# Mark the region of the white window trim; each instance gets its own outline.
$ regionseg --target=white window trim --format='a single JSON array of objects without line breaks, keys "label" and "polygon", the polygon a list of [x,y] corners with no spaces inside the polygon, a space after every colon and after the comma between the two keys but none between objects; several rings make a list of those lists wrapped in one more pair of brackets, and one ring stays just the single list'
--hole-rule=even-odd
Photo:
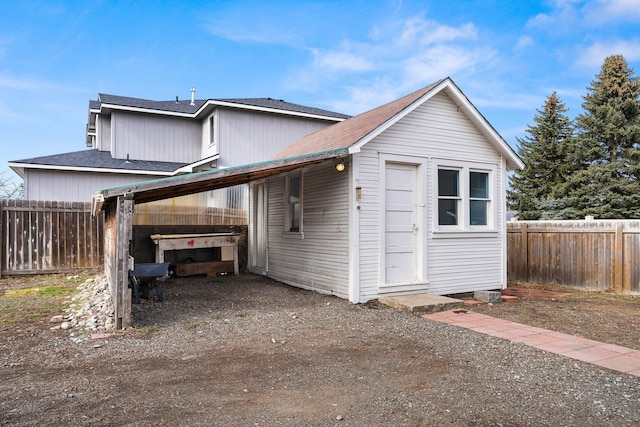
[{"label": "white window trim", "polygon": [[[496,192],[497,166],[493,164],[453,161],[455,160],[434,159],[432,168],[433,186],[433,235],[440,237],[459,237],[459,233],[473,233],[480,236],[493,237],[497,232],[497,205],[498,201]],[[438,172],[441,169],[459,170],[459,187],[460,202],[458,215],[459,220],[457,225],[439,225],[438,207],[439,203],[438,184]],[[477,172],[488,173],[489,196],[487,218],[487,225],[470,225],[470,200],[469,177],[470,172]]]},{"label": "white window trim", "polygon": [[[208,147],[210,148],[215,147],[215,153],[213,154],[218,154],[218,128],[219,128],[218,124],[217,111],[215,110],[209,117],[207,121],[208,131]],[[211,130],[211,123],[213,120],[213,136]]]},{"label": "white window trim", "polygon": [[[284,209],[284,219],[283,230],[285,235],[294,236],[303,236],[304,198],[304,180],[303,171],[301,170],[289,173],[285,175]],[[295,231],[291,231],[290,228],[291,221],[289,196],[290,190],[290,179],[293,177],[299,177],[300,181],[300,207],[299,230]]]}]

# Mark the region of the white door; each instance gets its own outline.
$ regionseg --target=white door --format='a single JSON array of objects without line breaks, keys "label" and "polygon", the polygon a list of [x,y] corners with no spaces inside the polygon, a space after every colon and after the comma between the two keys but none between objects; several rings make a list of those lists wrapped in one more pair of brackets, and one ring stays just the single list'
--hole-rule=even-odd
[{"label": "white door", "polygon": [[397,163],[386,163],[385,170],[385,284],[396,284],[417,281],[417,256],[416,243],[417,225],[416,204],[417,166]]},{"label": "white door", "polygon": [[267,246],[267,206],[266,185],[263,183],[253,185],[253,247],[251,261],[251,266],[258,272],[264,273],[266,270]]}]

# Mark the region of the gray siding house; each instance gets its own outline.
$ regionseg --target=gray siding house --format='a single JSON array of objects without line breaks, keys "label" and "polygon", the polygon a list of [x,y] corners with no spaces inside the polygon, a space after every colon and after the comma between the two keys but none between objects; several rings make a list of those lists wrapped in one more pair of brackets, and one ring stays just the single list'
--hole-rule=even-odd
[{"label": "gray siding house", "polygon": [[507,286],[506,269],[505,181],[507,169],[524,167],[520,159],[452,81],[447,78],[392,102],[302,138],[277,155],[277,159],[293,158],[323,152],[336,152],[334,161],[310,165],[252,183],[249,252],[251,271],[296,286],[336,295],[357,303],[380,297],[424,292],[446,294],[503,288]]},{"label": "gray siding house", "polygon": [[302,136],[316,131],[343,120],[349,116],[269,98],[156,101],[104,94],[98,94],[98,101],[90,101],[87,129],[86,150],[12,161],[8,165],[23,178],[26,200],[90,201],[92,193],[97,189],[129,184],[135,182],[266,160]]},{"label": "gray siding house", "polygon": [[[249,183],[248,267],[250,271],[297,287],[335,295],[358,304],[381,297],[419,293],[448,294],[506,288],[506,172],[525,165],[449,77],[433,84],[379,107],[302,137],[267,161],[138,183],[124,188],[110,188],[94,193],[94,211],[107,211],[113,224],[127,224],[131,211],[117,207],[245,183]],[[113,274],[118,289],[126,292],[125,273]],[[126,249],[126,241],[115,245]]]}]

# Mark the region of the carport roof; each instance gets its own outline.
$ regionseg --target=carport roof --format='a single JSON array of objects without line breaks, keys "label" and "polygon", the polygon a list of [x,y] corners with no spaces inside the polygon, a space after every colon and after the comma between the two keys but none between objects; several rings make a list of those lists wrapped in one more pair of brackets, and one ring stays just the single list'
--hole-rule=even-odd
[{"label": "carport roof", "polygon": [[113,203],[118,196],[130,195],[135,203],[143,203],[222,188],[246,183],[259,179],[340,157],[348,157],[348,149],[333,149],[324,151],[238,166],[221,169],[217,169],[177,176],[133,183],[126,185],[97,190],[93,196],[94,214],[98,214],[105,204]]}]

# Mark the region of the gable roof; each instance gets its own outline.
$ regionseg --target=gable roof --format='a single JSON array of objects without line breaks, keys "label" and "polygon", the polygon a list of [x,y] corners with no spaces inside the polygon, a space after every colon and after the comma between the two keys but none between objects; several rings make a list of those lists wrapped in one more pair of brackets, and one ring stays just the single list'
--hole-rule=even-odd
[{"label": "gable roof", "polygon": [[155,161],[133,160],[128,161],[124,159],[113,158],[109,152],[92,149],[46,156],[42,156],[29,159],[18,160],[9,162],[9,166],[20,175],[23,176],[24,168],[39,169],[78,171],[111,172],[144,174],[163,175],[171,175],[177,170],[187,165],[186,163]]},{"label": "gable roof", "polygon": [[265,110],[276,112],[296,113],[305,115],[336,119],[345,119],[351,116],[327,110],[291,103],[280,99],[268,98],[226,98],[199,100],[195,100],[192,106],[190,100],[181,100],[157,101],[145,99],[106,94],[100,93],[97,101],[90,101],[89,109],[99,113],[103,109],[118,107],[153,112],[175,113],[188,116],[197,116],[204,107],[217,105],[240,108],[247,108]]},{"label": "gable roof", "polygon": [[454,100],[458,106],[480,130],[500,153],[506,157],[508,168],[520,168],[525,167],[515,152],[471,103],[450,78],[446,78],[441,80],[398,99],[303,137],[276,155],[274,159],[305,155],[309,153],[348,148],[351,154],[358,152],[362,146],[439,92],[445,90]]},{"label": "gable roof", "polygon": [[194,100],[194,105],[192,105],[190,100],[157,101],[145,99],[106,94],[99,93],[98,96],[98,101],[90,101],[90,108],[99,109],[105,105],[140,108],[140,109],[161,111],[192,114],[195,113],[207,100]]},{"label": "gable roof", "polygon": [[388,120],[416,101],[438,83],[438,82],[418,90],[403,97],[326,128],[303,137],[277,154],[274,159],[300,155],[316,151],[323,151],[340,148],[348,148],[372,132]]}]

